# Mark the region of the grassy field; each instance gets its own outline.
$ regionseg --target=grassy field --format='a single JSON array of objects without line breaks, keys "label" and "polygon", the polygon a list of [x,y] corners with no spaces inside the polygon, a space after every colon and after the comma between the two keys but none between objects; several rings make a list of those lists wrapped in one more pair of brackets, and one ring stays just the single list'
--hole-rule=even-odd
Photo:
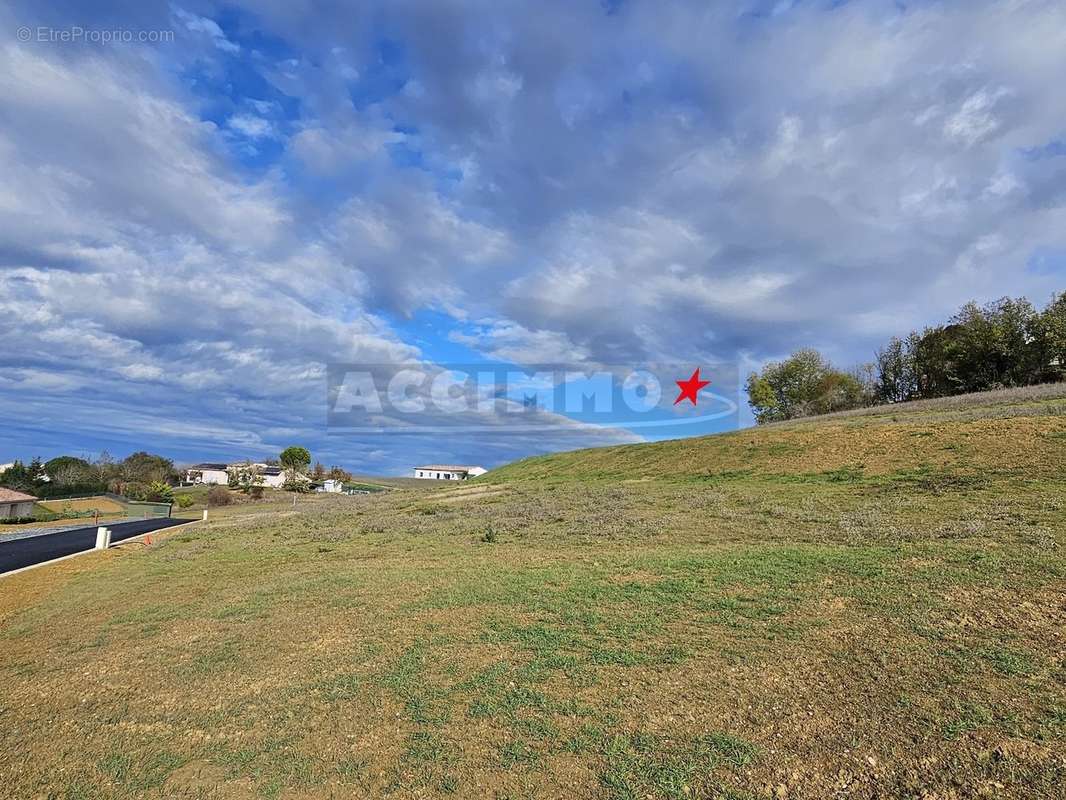
[{"label": "grassy field", "polygon": [[231,507],[204,525],[0,580],[0,796],[23,798],[347,798],[351,797],[576,798],[1062,798],[1066,771],[1066,386],[771,426],[711,438],[570,453],[521,462],[463,486],[401,488],[382,494]]},{"label": "grassy field", "polygon": [[[293,496],[291,492],[264,487],[262,498],[254,498],[237,490],[230,490],[232,505],[216,507],[210,512],[216,516],[227,517],[251,513],[254,506],[258,511],[293,506]],[[175,501],[173,505],[172,516],[192,519],[201,517],[203,510],[209,508],[208,495],[213,486],[209,485],[177,487],[174,491]],[[345,484],[350,488],[373,492],[385,492],[395,487],[387,482],[395,479],[384,478],[374,482],[352,481]],[[317,502],[323,498],[317,493],[308,493],[297,497],[297,506],[309,502]],[[188,496],[193,502],[187,507],[183,509],[177,501],[180,496]]]}]

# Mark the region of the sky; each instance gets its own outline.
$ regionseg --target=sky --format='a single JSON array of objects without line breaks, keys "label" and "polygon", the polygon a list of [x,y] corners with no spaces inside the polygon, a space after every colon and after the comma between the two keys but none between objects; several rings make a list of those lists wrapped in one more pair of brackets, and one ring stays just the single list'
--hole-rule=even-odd
[{"label": "sky", "polygon": [[[727,366],[739,375],[803,346],[815,346],[842,367],[867,362],[889,336],[945,320],[965,301],[1024,295],[1042,307],[1066,282],[1066,5],[1056,0],[926,2],[597,0],[377,2],[12,2],[0,6],[0,460],[147,449],[183,462],[271,457],[291,443],[307,446],[317,460],[365,473],[400,474],[423,462],[498,464],[538,452],[644,440],[663,434],[549,413],[534,432],[501,418],[482,432],[358,432],[327,425],[329,365],[569,364]],[[742,410],[711,428],[751,424]]]}]

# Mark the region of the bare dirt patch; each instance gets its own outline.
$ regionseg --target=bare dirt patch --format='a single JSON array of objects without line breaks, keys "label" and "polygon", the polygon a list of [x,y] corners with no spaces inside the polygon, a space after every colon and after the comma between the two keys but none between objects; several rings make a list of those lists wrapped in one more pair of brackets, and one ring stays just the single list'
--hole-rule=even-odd
[{"label": "bare dirt patch", "polygon": [[487,485],[479,485],[448,490],[432,497],[434,501],[447,505],[459,504],[475,500],[504,496],[508,491],[506,487]]}]

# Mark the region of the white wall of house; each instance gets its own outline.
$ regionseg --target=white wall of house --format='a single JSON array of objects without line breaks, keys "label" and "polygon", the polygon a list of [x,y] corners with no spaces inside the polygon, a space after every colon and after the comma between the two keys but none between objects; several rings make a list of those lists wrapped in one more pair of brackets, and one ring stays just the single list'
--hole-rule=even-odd
[{"label": "white wall of house", "polygon": [[[263,485],[272,488],[281,488],[288,478],[288,471],[283,469],[276,475],[261,474],[263,481]],[[297,480],[304,482],[309,482],[310,478],[303,474],[297,473]]]},{"label": "white wall of house", "polygon": [[461,480],[466,478],[466,472],[462,473],[437,470],[415,470],[415,478],[442,480]]},{"label": "white wall of house", "polygon": [[199,470],[200,474],[199,483],[211,485],[228,485],[228,473],[224,470]]},{"label": "white wall of house", "polygon": [[469,466],[429,465],[413,468],[415,478],[441,480],[465,480],[469,478],[484,474],[486,470],[477,466]]},{"label": "white wall of house", "polygon": [[272,488],[280,488],[285,482],[286,475],[284,471],[283,471],[276,475],[269,475],[261,474],[260,476],[263,481],[263,485]]}]

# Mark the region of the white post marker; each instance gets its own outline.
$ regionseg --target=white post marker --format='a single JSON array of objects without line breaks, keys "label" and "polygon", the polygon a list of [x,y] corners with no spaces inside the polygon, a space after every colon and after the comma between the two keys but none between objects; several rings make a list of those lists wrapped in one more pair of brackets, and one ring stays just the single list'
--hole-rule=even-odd
[{"label": "white post marker", "polygon": [[104,540],[104,549],[109,548],[111,543],[111,532],[110,528],[105,527]]},{"label": "white post marker", "polygon": [[208,519],[208,510],[204,508],[203,512],[203,516],[202,517],[203,521],[207,521]]},{"label": "white post marker", "polygon": [[105,549],[109,546],[110,540],[110,531],[104,526],[97,527],[97,533],[95,549]]}]

